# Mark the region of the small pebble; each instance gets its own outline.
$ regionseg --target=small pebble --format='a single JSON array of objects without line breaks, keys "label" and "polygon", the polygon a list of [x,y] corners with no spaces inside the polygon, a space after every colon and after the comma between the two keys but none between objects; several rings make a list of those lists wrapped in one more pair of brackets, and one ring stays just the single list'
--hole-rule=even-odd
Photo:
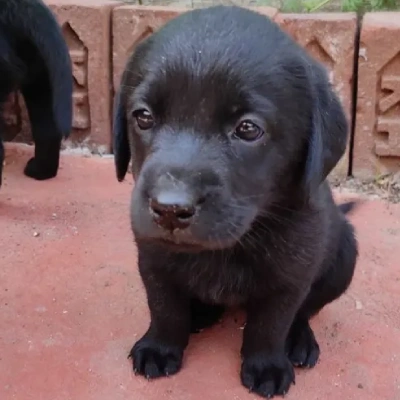
[{"label": "small pebble", "polygon": [[41,234],[38,232],[34,232],[33,235],[35,237],[37,237]]}]

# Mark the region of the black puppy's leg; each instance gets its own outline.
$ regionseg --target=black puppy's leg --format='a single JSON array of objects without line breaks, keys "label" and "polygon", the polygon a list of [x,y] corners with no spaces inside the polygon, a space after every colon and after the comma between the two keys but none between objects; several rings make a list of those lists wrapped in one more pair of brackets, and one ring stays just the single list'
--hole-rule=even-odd
[{"label": "black puppy's leg", "polygon": [[[3,139],[3,133],[6,129],[6,125],[3,116],[4,110],[3,108],[4,104],[7,99],[8,95],[12,90],[12,86],[3,77],[8,77],[11,81],[11,78],[7,69],[1,69],[1,60],[0,58],[0,75],[2,75],[3,79],[0,78],[0,187],[2,186],[3,168],[4,163],[5,159],[5,151]],[[0,37],[0,51],[3,50],[2,43]]]},{"label": "black puppy's leg", "polygon": [[[4,81],[0,79],[0,86],[3,86],[0,90],[0,187],[2,186],[3,168],[4,163],[5,159],[5,151],[3,139],[3,133],[5,130],[6,126],[4,121],[2,117],[3,112],[4,112],[3,108],[3,104],[5,100],[8,87]],[[5,72],[0,69],[0,74]],[[1,50],[1,45],[0,48]]]},{"label": "black puppy's leg", "polygon": [[184,350],[188,343],[190,332],[190,299],[177,290],[168,280],[166,276],[160,272],[163,268],[159,265],[162,261],[150,260],[154,256],[143,255],[139,248],[139,268],[146,291],[151,318],[150,327],[142,338],[131,349],[130,356],[133,361],[133,368],[136,374],[143,375],[149,379],[175,374],[181,369]]},{"label": "black puppy's leg", "polygon": [[308,319],[300,316],[297,316],[290,330],[286,343],[286,351],[290,360],[295,367],[311,368],[315,366],[319,358],[320,350],[318,343],[315,338],[315,336]]},{"label": "black puppy's leg", "polygon": [[242,384],[250,390],[264,397],[270,398],[276,395],[285,395],[295,380],[295,376],[293,367],[285,352],[285,341],[297,311],[302,301],[302,291],[295,293],[288,293],[282,292],[271,294],[262,301],[258,299],[247,304],[247,321],[244,331],[243,343],[241,352],[243,359],[241,370],[241,376]]},{"label": "black puppy's leg", "polygon": [[5,156],[4,150],[4,146],[1,134],[0,132],[0,187],[2,184],[2,179],[3,167]]},{"label": "black puppy's leg", "polygon": [[206,304],[197,299],[192,298],[190,303],[191,315],[191,333],[197,333],[204,329],[208,328],[217,323],[222,316],[225,310],[224,306],[216,305],[212,305]]},{"label": "black puppy's leg", "polygon": [[301,307],[291,328],[286,345],[286,349],[290,360],[295,366],[311,368],[315,366],[319,358],[320,350],[311,327],[308,321],[326,305],[339,298],[348,288],[353,278],[356,262],[358,250],[352,227],[348,222],[344,222],[343,224],[337,251],[337,256],[330,260],[330,264],[325,274],[316,282],[312,286],[311,290],[304,303]]},{"label": "black puppy's leg", "polygon": [[55,124],[52,103],[51,90],[46,78],[37,78],[34,83],[25,85],[21,90],[27,107],[32,131],[32,135],[35,145],[35,156],[29,160],[25,168],[24,173],[29,177],[39,180],[44,180],[52,178],[56,176],[58,171],[59,165],[60,151],[62,139],[62,135]]},{"label": "black puppy's leg", "polygon": [[146,279],[145,284],[151,317],[150,327],[142,338],[136,342],[130,352],[130,356],[133,361],[133,368],[135,373],[142,375],[149,379],[172,375],[176,373],[181,369],[184,350],[187,346],[190,333],[190,309],[189,300],[180,296],[176,291],[176,289],[152,277],[151,279]]}]

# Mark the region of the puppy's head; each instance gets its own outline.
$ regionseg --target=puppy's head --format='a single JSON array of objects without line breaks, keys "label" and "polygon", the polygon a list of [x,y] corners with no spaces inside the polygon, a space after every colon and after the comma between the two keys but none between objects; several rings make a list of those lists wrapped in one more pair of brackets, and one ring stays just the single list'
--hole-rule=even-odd
[{"label": "puppy's head", "polygon": [[132,56],[123,75],[120,91],[116,98],[114,116],[114,151],[118,179],[123,180],[131,159],[134,178],[136,182],[132,198],[131,213],[134,232],[138,238],[156,240],[179,250],[224,248],[234,245],[250,228],[255,219],[266,212],[273,204],[309,200],[344,152],[347,138],[347,125],[342,109],[328,82],[324,70],[272,22],[259,14],[236,7],[215,7],[189,12],[171,22],[140,45]]}]

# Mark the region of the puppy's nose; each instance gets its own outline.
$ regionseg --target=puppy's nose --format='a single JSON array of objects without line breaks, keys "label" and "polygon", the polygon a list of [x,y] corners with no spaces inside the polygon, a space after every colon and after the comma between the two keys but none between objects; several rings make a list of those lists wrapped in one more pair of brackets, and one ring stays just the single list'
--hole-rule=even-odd
[{"label": "puppy's nose", "polygon": [[185,193],[164,192],[159,194],[159,195],[150,199],[150,211],[154,220],[158,225],[167,230],[172,231],[176,229],[185,229],[192,223],[196,212],[196,202]]}]

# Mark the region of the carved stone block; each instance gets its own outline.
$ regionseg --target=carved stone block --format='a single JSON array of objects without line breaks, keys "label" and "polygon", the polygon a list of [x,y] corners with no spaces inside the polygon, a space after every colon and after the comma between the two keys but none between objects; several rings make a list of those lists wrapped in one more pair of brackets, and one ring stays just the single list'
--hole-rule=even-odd
[{"label": "carved stone block", "polygon": [[349,124],[349,144],[345,154],[332,172],[330,177],[340,180],[347,176],[349,167],[350,137],[350,131],[352,116],[352,90],[354,70],[354,46],[357,27],[357,18],[355,13],[323,13],[319,14],[279,14],[275,19],[283,29],[287,32],[301,45],[307,49],[312,56],[324,64],[327,69],[331,81],[342,102],[345,109]]},{"label": "carved stone block", "polygon": [[111,114],[112,104],[110,56],[111,52],[111,15],[113,7],[117,6],[122,3],[111,0],[46,0],[61,26],[70,51],[71,60],[73,65],[74,85],[73,102],[74,108],[72,141],[83,141],[91,147],[97,148],[101,146],[103,151],[111,151]]},{"label": "carved stone block", "polygon": [[358,78],[358,92],[355,135],[354,142],[353,175],[364,179],[390,173],[396,173],[400,171],[400,22],[400,12],[367,13],[364,17],[360,40]]},{"label": "carved stone block", "polygon": [[156,6],[131,6],[130,5],[117,7],[113,11],[113,72],[114,90],[116,91],[119,87],[121,78],[129,56],[137,44],[144,39],[163,26],[168,21],[187,10],[184,8],[179,8]]},{"label": "carved stone block", "polygon": [[[70,52],[71,61],[73,65],[74,84],[73,103],[73,129],[69,141],[75,144],[82,143],[92,148],[96,148],[102,151],[111,151],[111,106],[112,102],[110,57],[111,53],[111,16],[112,8],[122,3],[111,0],[44,0],[55,15],[61,27]],[[31,142],[30,125],[22,97],[18,95],[18,101],[8,115],[15,115],[14,129],[8,128],[7,138],[28,143]]]}]

